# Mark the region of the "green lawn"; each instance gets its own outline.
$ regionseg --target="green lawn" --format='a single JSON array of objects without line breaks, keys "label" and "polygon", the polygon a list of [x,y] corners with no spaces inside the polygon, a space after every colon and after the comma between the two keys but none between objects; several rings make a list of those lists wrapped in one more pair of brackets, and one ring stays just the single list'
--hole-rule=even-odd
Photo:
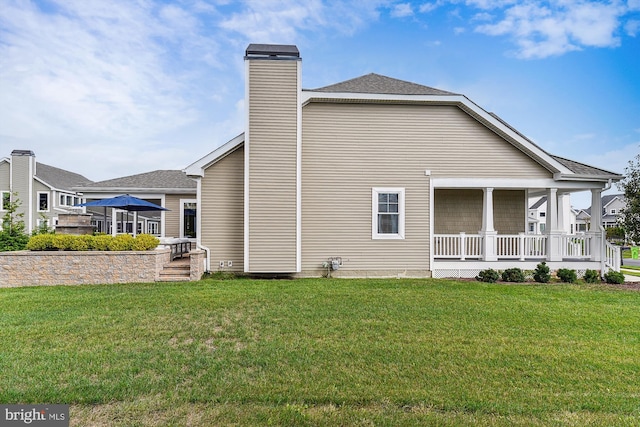
[{"label": "green lawn", "polygon": [[207,280],[195,283],[13,288],[0,290],[0,403],[70,403],[72,426],[247,425],[336,425],[387,426],[408,425],[549,426],[640,426],[640,292],[621,290],[607,286],[510,284],[487,284],[441,280],[241,280]]}]

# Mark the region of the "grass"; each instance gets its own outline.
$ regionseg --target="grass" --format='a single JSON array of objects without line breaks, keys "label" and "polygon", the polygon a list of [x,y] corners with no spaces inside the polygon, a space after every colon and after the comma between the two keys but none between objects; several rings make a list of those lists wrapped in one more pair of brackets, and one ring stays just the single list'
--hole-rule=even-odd
[{"label": "grass", "polygon": [[70,403],[73,426],[246,425],[432,425],[527,426],[640,425],[640,292],[619,290],[601,285],[516,285],[436,280],[211,280],[192,283],[16,288],[0,289],[0,403]]}]

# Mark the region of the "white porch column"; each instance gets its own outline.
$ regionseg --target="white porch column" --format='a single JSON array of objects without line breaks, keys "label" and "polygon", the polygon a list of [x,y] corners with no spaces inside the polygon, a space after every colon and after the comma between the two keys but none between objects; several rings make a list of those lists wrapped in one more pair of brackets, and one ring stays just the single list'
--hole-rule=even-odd
[{"label": "white porch column", "polygon": [[546,229],[548,234],[547,245],[548,261],[561,261],[562,259],[561,244],[560,246],[561,240],[562,232],[559,228],[558,219],[559,215],[558,204],[558,196],[556,188],[548,188],[547,193]]},{"label": "white porch column", "polygon": [[111,220],[112,226],[112,236],[114,236],[114,238],[117,234],[117,215],[116,208],[112,208],[112,222]]},{"label": "white porch column", "polygon": [[604,229],[602,226],[602,206],[601,197],[602,189],[591,189],[592,196],[591,205],[591,222],[589,232],[587,233],[592,239],[592,252],[591,261],[599,261],[603,259],[605,250],[604,245]]},{"label": "white porch column", "polygon": [[494,228],[493,189],[494,188],[483,188],[483,205],[482,228],[479,234],[483,236],[483,259],[486,261],[497,261],[497,232]]}]

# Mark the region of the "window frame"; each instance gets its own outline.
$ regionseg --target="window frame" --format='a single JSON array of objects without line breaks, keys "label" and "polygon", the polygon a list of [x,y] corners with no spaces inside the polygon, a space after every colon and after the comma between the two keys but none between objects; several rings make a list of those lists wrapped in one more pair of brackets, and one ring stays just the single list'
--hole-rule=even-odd
[{"label": "window frame", "polygon": [[[401,187],[372,187],[372,239],[377,240],[401,240],[405,239],[405,188]],[[398,233],[380,233],[378,229],[378,218],[380,213],[378,210],[378,202],[380,194],[398,194]]]},{"label": "window frame", "polygon": [[[11,192],[9,191],[0,191],[0,211],[4,212],[9,210],[11,202]],[[8,196],[7,205],[5,209],[5,197],[6,197]]]},{"label": "window frame", "polygon": [[[51,208],[51,200],[50,193],[47,191],[38,191],[37,194],[37,212],[49,212]],[[46,195],[46,199],[47,205],[46,209],[41,209],[41,202],[40,204],[41,199],[41,195]]]}]

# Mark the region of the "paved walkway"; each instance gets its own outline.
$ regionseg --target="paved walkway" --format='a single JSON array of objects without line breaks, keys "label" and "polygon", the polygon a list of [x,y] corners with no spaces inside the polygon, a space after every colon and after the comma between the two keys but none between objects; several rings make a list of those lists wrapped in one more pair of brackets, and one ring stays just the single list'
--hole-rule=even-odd
[{"label": "paved walkway", "polygon": [[625,273],[625,282],[640,282],[640,277],[636,276],[626,275]]}]

